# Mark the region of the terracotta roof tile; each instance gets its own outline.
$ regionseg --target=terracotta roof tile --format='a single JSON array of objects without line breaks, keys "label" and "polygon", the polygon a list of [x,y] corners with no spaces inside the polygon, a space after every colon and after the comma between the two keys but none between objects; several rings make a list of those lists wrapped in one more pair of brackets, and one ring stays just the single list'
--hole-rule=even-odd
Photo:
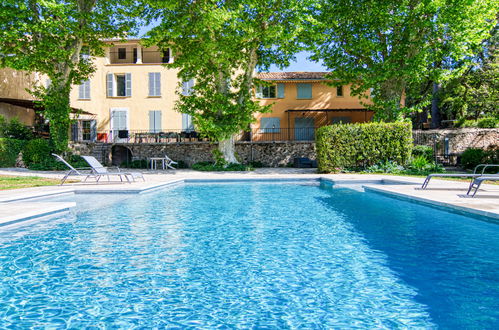
[{"label": "terracotta roof tile", "polygon": [[256,75],[256,78],[263,80],[321,80],[325,79],[324,76],[329,72],[261,72]]}]

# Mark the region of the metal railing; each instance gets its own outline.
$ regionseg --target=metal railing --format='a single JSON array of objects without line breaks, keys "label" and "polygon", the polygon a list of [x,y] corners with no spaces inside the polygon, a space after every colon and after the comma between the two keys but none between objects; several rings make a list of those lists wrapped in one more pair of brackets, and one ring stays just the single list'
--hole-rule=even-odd
[{"label": "metal railing", "polygon": [[[189,142],[208,141],[210,140],[198,132],[193,130],[184,130],[166,129],[159,132],[153,132],[145,130],[120,130],[98,131],[90,135],[90,140],[78,140],[83,136],[87,136],[90,134],[73,134],[72,140],[75,142],[81,142],[85,141],[109,143],[172,143]],[[289,141],[314,141],[317,128],[310,127],[306,128],[276,128],[254,129],[242,132],[236,136],[236,141],[272,142]]]}]

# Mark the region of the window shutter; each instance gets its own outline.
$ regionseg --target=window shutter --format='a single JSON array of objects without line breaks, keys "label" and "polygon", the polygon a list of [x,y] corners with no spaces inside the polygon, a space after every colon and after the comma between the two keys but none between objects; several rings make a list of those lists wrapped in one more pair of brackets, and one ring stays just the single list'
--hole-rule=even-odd
[{"label": "window shutter", "polygon": [[87,80],[85,83],[85,88],[84,92],[85,92],[86,99],[91,99],[90,90],[90,80]]},{"label": "window shutter", "polygon": [[132,92],[132,88],[131,73],[126,73],[125,76],[125,96],[130,97],[131,97]]},{"label": "window shutter", "polygon": [[185,96],[189,96],[189,89],[188,82],[184,81],[182,83],[182,95]]},{"label": "window shutter", "polygon": [[112,73],[108,73],[107,76],[106,80],[107,92],[107,97],[113,97],[114,95],[114,77]]},{"label": "window shutter", "polygon": [[284,98],[284,89],[285,85],[282,83],[278,83],[277,86],[277,95],[278,93],[277,97],[280,98]]},{"label": "window shutter", "polygon": [[262,87],[263,86],[257,86],[256,91],[256,98],[263,98]]},{"label": "window shutter", "polygon": [[84,99],[85,97],[85,86],[83,81],[79,86],[78,98],[80,99]]},{"label": "window shutter", "polygon": [[149,111],[149,131],[151,132],[155,132],[155,124],[154,126],[155,120],[155,111]]},{"label": "window shutter", "polygon": [[312,97],[312,85],[309,83],[298,83],[297,86],[297,99],[311,99]]},{"label": "window shutter", "polygon": [[91,120],[90,125],[90,133],[91,141],[95,141],[97,136],[97,129],[96,120]]},{"label": "window shutter", "polygon": [[155,75],[155,96],[160,96],[161,94],[161,73],[159,72],[158,71]]},{"label": "window shutter", "polygon": [[147,75],[149,75],[149,96],[154,96],[154,73],[151,72]]},{"label": "window shutter", "polygon": [[192,121],[192,117],[188,114],[183,113],[182,116],[182,130],[185,131],[190,131],[194,130],[194,127]]},{"label": "window shutter", "polygon": [[263,133],[275,133],[279,132],[280,126],[280,118],[274,117],[268,117],[266,118],[261,118],[260,127]]}]

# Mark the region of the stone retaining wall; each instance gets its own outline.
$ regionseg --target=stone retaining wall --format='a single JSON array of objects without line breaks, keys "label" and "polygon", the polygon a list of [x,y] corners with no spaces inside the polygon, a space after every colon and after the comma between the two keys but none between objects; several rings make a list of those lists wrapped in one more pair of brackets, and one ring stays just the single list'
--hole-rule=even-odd
[{"label": "stone retaining wall", "polygon": [[[120,165],[116,160],[119,156],[119,150],[128,149],[131,153],[132,160],[145,159],[152,157],[161,157],[166,154],[171,158],[177,161],[182,161],[189,166],[200,161],[213,161],[212,152],[217,146],[208,142],[186,142],[182,143],[149,143],[135,144],[119,143],[115,144],[99,143],[75,143],[71,145],[71,149],[77,154],[86,155],[93,155],[102,162],[108,164]],[[295,157],[306,157],[312,159],[316,159],[315,146],[315,142],[236,142],[236,152],[239,158],[244,163],[253,162],[260,162],[265,166],[273,167],[284,166],[292,162]]]},{"label": "stone retaining wall", "polygon": [[[115,144],[99,143],[75,143],[70,146],[76,154],[92,155],[105,164],[119,165],[123,156],[118,152],[129,149],[133,160],[144,159],[151,157],[161,157],[165,154],[177,161],[182,161],[190,166],[195,163],[202,161],[212,161],[211,151],[216,148],[216,144],[212,144],[208,142],[184,142],[182,143],[151,143],[135,144],[119,143]],[[428,130],[416,130],[412,132],[416,143],[435,147],[436,153],[443,161],[452,164],[456,163],[458,155],[468,148],[487,148],[493,146],[499,146],[499,129],[487,129],[465,128],[463,129]],[[245,163],[252,161],[260,162],[265,166],[275,167],[284,166],[292,162],[295,157],[305,157],[316,160],[315,143],[311,142],[293,141],[289,142],[236,142],[236,151],[241,161]],[[445,152],[445,138],[448,138],[448,155],[443,159]]]}]

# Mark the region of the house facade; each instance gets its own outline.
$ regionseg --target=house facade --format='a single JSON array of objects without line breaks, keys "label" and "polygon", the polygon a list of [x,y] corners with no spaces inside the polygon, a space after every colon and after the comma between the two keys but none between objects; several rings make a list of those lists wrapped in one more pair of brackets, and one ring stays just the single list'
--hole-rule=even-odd
[{"label": "house facade", "polygon": [[[162,53],[156,46],[148,47],[141,46],[140,39],[132,39],[126,41],[108,40],[109,45],[103,57],[92,57],[96,70],[89,79],[72,88],[70,97],[71,107],[82,110],[76,117],[71,129],[71,139],[75,141],[126,142],[162,142],[179,141],[179,137],[197,137],[190,116],[176,112],[174,108],[178,98],[177,89],[186,96],[194,81],[181,82],[177,76],[178,70],[165,67],[164,63],[173,63],[175,54],[170,50]],[[365,110],[358,98],[351,96],[349,86],[332,87],[326,84],[325,72],[296,72],[278,73],[258,73],[256,77],[264,84],[255,90],[255,99],[262,105],[271,105],[273,112],[256,115],[255,121],[250,128],[250,134],[243,134],[241,139],[258,141],[273,140],[313,140],[315,128],[332,123],[365,122],[371,119],[372,113]],[[16,84],[7,84],[4,89],[25,90],[17,84],[32,84],[34,78],[39,83],[47,85],[51,82],[46,78],[29,76],[30,81],[20,81]],[[22,94],[15,97],[30,99],[29,95]],[[15,75],[15,71],[6,69],[9,75]]]},{"label": "house facade", "polygon": [[[349,85],[334,87],[327,85],[326,72],[272,72],[257,74],[257,78],[265,83],[257,89],[255,96],[261,105],[272,105],[272,112],[256,115],[256,122],[252,126],[253,140],[313,140],[316,127],[337,123],[349,123],[366,122],[372,120],[373,112],[366,110],[357,96],[351,96]],[[363,102],[370,102],[367,97]]]}]

